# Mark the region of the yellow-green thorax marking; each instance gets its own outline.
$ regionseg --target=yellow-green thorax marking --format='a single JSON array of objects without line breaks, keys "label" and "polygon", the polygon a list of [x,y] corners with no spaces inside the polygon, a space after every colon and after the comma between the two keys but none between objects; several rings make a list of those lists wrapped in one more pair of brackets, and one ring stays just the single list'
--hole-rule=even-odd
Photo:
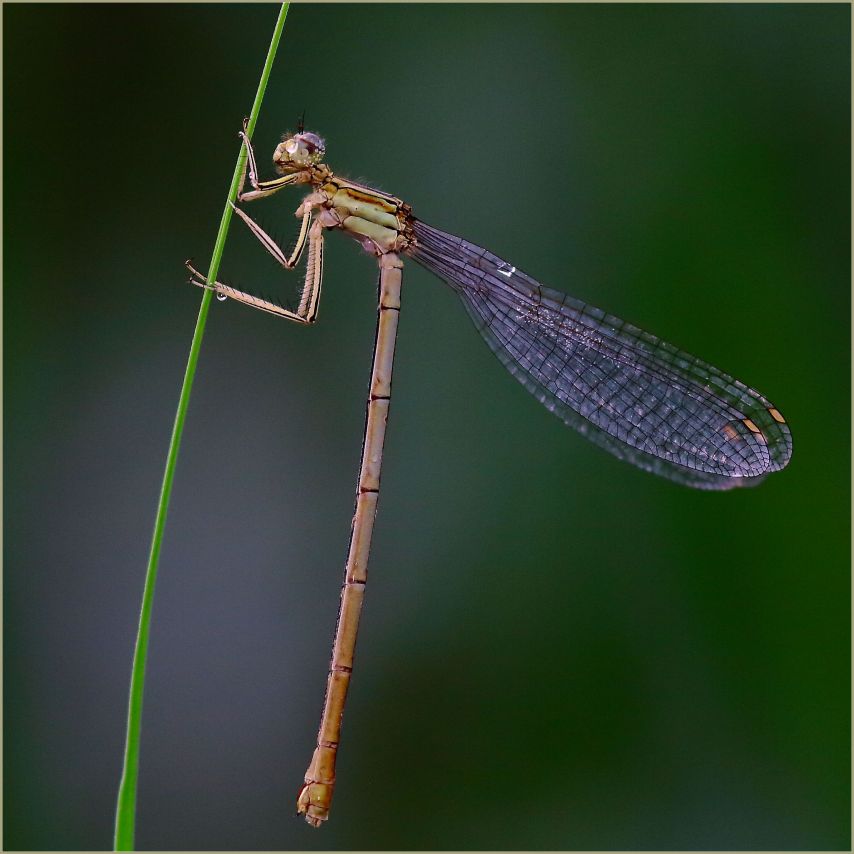
[{"label": "yellow-green thorax marking", "polygon": [[330,214],[332,220],[327,227],[339,227],[359,241],[365,250],[374,254],[384,254],[388,252],[400,252],[406,249],[412,240],[410,221],[411,207],[396,197],[338,177],[329,172],[317,191],[325,196],[324,211],[319,217],[324,226]]}]

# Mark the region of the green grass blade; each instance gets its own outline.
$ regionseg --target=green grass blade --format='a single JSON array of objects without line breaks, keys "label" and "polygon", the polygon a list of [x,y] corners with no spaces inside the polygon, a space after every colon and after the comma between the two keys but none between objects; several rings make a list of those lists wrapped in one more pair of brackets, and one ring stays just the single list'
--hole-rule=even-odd
[{"label": "green grass blade", "polygon": [[[132,668],[123,771],[120,783],[116,816],[114,846],[116,851],[134,851],[134,843],[142,706],[152,607],[161,545],[181,438],[207,317],[213,295],[211,290],[204,289],[187,363],[168,451],[157,511],[145,581]],[[290,4],[286,2],[281,6],[249,118],[247,134],[253,133]],[[208,281],[216,280],[232,215],[231,205],[226,202],[220,223],[208,271]],[[246,151],[242,145],[228,195],[229,202],[235,201]]]}]

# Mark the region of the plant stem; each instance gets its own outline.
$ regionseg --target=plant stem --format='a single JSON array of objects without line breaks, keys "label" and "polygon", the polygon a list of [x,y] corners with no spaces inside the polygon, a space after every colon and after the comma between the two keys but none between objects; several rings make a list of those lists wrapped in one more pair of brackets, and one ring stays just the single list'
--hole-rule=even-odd
[{"label": "plant stem", "polygon": [[[152,607],[162,540],[179,448],[206,321],[212,298],[212,290],[204,289],[190,350],[170,441],[158,505],[144,587],[132,667],[123,771],[119,791],[116,815],[114,845],[116,851],[134,851],[134,845],[142,706]],[[221,260],[232,213],[231,202],[235,201],[246,153],[242,144],[223,212],[208,271],[208,281],[215,281]],[[286,2],[281,6],[249,118],[247,133],[250,137],[253,133],[290,4]]]}]

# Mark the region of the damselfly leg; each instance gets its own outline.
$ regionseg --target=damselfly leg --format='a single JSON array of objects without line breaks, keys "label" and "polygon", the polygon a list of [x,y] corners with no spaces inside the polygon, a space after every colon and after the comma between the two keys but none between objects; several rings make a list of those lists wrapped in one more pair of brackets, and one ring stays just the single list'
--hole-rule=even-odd
[{"label": "damselfly leg", "polygon": [[[305,324],[314,323],[317,317],[323,270],[323,225],[318,219],[312,224],[312,212],[317,201],[311,193],[295,212],[301,219],[301,226],[294,249],[288,256],[278,242],[247,214],[243,210],[232,203],[232,208],[268,253],[285,269],[294,269],[300,260],[304,247],[308,242],[308,255],[305,279],[297,311],[291,311],[276,303],[218,282],[211,283],[187,261],[185,265],[191,273],[190,283],[213,290],[218,294],[286,319]],[[242,201],[250,201],[268,196],[287,186],[297,182],[298,175],[286,175],[276,181],[258,183],[253,149],[245,132],[240,132],[247,154],[238,199]],[[249,182],[255,189],[248,193],[241,193],[246,173],[246,164],[249,165]]]},{"label": "damselfly leg", "polygon": [[301,324],[313,324],[317,319],[323,272],[323,226],[316,220],[308,231],[308,252],[305,279],[297,311],[292,311],[277,303],[254,295],[217,281],[209,284],[203,273],[194,268],[189,260],[184,263],[191,274],[189,282],[195,285],[215,291],[219,295],[236,300],[252,307]]}]

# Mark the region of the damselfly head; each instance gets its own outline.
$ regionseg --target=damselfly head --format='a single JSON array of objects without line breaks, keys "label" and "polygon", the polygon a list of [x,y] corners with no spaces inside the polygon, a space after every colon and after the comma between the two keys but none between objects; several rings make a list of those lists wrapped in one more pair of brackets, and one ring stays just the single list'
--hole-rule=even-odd
[{"label": "damselfly head", "polygon": [[274,152],[273,161],[276,170],[281,173],[286,173],[298,171],[321,162],[325,152],[325,143],[322,138],[312,132],[300,132],[289,136],[287,134]]}]

